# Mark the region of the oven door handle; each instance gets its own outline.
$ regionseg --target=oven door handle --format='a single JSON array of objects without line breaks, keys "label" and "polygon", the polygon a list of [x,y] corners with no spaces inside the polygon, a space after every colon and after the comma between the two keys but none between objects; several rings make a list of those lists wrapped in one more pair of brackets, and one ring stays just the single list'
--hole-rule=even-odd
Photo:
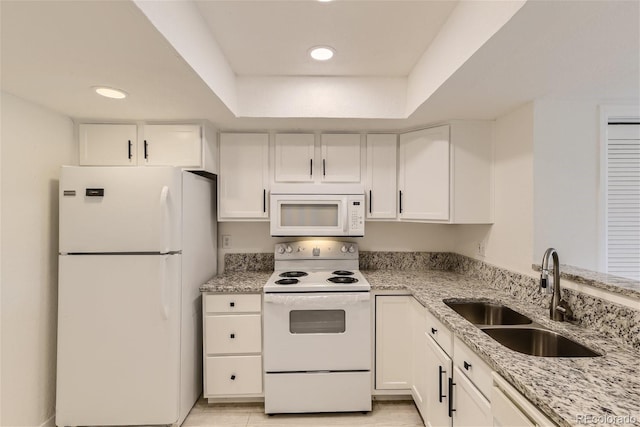
[{"label": "oven door handle", "polygon": [[272,304],[310,308],[325,308],[329,306],[334,307],[349,306],[370,301],[370,292],[352,293],[340,293],[318,295],[300,294],[264,294],[264,302]]}]

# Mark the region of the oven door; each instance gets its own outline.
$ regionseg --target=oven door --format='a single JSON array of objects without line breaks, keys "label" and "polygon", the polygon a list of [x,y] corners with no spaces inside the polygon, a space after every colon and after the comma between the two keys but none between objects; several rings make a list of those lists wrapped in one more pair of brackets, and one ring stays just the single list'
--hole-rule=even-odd
[{"label": "oven door", "polygon": [[264,367],[266,372],[369,370],[371,365],[371,335],[370,292],[328,292],[326,293],[280,293],[264,294]]}]

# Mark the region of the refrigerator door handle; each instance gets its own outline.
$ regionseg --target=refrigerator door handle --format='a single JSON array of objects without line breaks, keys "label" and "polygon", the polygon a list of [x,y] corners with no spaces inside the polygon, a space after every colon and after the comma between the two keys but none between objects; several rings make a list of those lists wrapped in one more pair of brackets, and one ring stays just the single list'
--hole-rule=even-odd
[{"label": "refrigerator door handle", "polygon": [[170,224],[169,217],[170,215],[168,202],[169,190],[169,186],[163,186],[160,196],[161,218],[161,253],[166,253],[170,252],[170,228],[169,230]]},{"label": "refrigerator door handle", "polygon": [[167,320],[169,317],[169,306],[168,295],[169,291],[168,286],[169,281],[167,275],[168,277],[168,263],[169,255],[164,255],[160,275],[160,292],[161,312],[163,319]]}]

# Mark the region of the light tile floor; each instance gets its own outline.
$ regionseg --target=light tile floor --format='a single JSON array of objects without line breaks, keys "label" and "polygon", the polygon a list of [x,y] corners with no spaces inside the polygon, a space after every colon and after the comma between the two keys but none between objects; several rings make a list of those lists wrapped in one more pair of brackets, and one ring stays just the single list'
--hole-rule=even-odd
[{"label": "light tile floor", "polygon": [[359,413],[297,414],[281,414],[269,416],[264,414],[263,405],[258,403],[236,404],[208,404],[205,399],[200,399],[191,411],[182,425],[184,427],[282,427],[303,426],[307,427],[338,426],[379,427],[424,427],[423,422],[413,402],[409,401],[374,401],[372,411],[365,414]]}]

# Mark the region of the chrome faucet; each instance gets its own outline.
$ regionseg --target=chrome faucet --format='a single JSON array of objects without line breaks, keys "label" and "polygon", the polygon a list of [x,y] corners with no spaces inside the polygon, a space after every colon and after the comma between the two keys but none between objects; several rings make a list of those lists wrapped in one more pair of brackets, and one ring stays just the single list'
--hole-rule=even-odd
[{"label": "chrome faucet", "polygon": [[[559,260],[557,251],[553,248],[548,248],[543,255],[541,270],[540,283],[541,288],[546,291],[547,294],[552,294],[550,306],[550,319],[560,321],[569,320],[573,315],[573,314],[566,301],[562,300],[561,296]],[[553,287],[549,286],[549,258],[552,258],[553,262]]]}]

